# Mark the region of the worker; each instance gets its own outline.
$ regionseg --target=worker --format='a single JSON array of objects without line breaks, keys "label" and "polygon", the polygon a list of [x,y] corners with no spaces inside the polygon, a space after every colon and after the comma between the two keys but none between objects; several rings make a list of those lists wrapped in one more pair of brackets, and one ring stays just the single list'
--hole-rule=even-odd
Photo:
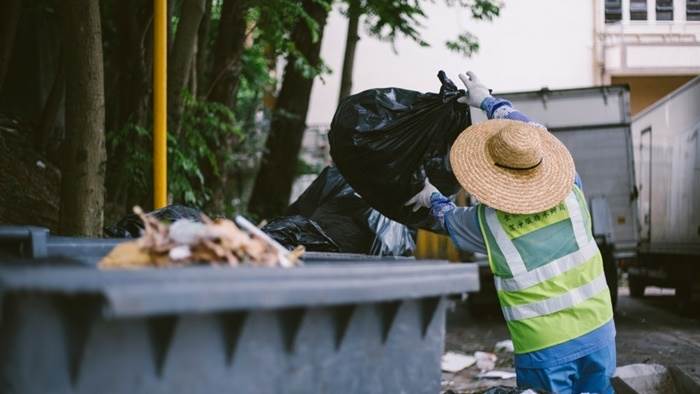
[{"label": "worker", "polygon": [[517,386],[559,393],[613,393],[610,380],[616,365],[615,330],[611,300],[604,275],[602,259],[591,230],[591,221],[580,179],[576,173],[573,160],[567,148],[543,126],[535,123],[505,100],[493,97],[472,71],[458,77],[465,83],[467,94],[459,100],[484,111],[489,120],[469,126],[455,141],[450,151],[450,164],[459,184],[479,202],[470,207],[457,207],[426,180],[424,189],[408,201],[406,205],[429,208],[459,249],[486,254],[494,277],[500,305],[515,348]]}]

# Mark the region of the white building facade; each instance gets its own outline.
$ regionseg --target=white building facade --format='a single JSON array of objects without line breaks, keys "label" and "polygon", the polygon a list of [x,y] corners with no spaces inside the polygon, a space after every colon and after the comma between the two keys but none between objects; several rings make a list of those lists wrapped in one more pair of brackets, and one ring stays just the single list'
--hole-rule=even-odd
[{"label": "white building facade", "polygon": [[[362,28],[355,58],[353,93],[376,87],[394,86],[421,91],[436,91],[439,85],[435,74],[442,68],[452,77],[468,69],[475,70],[495,92],[535,90],[546,86],[551,89],[578,87],[615,83],[628,83],[632,89],[633,112],[637,112],[700,73],[700,0],[504,0],[500,17],[491,22],[473,20],[466,9],[447,6],[443,1],[425,2],[427,19],[423,21],[423,36],[432,46],[425,48],[405,39],[398,39],[394,46],[367,36]],[[337,7],[329,17],[323,38],[322,57],[334,72],[315,80],[307,122],[314,125],[329,124],[337,104],[347,24],[345,17]],[[445,49],[444,41],[455,37],[463,31],[470,31],[479,38],[481,49],[470,59]]]}]

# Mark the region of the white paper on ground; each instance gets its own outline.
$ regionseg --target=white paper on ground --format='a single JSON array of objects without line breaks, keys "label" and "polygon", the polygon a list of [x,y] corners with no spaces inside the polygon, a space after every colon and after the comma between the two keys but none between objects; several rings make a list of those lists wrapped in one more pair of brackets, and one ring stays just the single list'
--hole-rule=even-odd
[{"label": "white paper on ground", "polygon": [[495,344],[495,351],[497,352],[501,351],[508,352],[514,352],[514,346],[512,340],[502,340],[504,341],[500,341]]},{"label": "white paper on ground", "polygon": [[476,358],[472,356],[454,352],[446,352],[442,357],[441,367],[442,371],[453,373],[458,372],[475,364],[476,362]]},{"label": "white paper on ground", "polygon": [[481,379],[511,379],[516,377],[516,374],[514,372],[504,371],[493,370],[486,372],[480,373],[480,374],[476,376]]},{"label": "white paper on ground", "polygon": [[495,368],[495,364],[498,358],[495,354],[486,352],[477,351],[473,354],[476,359],[477,368],[482,372],[491,370]]}]

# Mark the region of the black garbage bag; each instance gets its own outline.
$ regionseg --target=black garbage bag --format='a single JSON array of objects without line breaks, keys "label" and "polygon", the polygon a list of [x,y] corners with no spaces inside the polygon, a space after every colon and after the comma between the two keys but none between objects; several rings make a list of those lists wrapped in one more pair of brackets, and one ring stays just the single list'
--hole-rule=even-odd
[{"label": "black garbage bag", "polygon": [[274,219],[264,226],[261,230],[269,235],[278,242],[287,248],[292,249],[298,245],[304,245],[307,251],[330,252],[340,252],[338,245],[312,220],[299,215],[287,216]]},{"label": "black garbage bag", "polygon": [[431,218],[426,208],[413,213],[411,207],[404,207],[405,202],[422,189],[426,175],[444,195],[451,195],[457,192],[459,186],[449,166],[449,150],[456,137],[472,123],[467,105],[457,102],[458,98],[464,96],[464,91],[458,88],[441,70],[437,75],[442,84],[439,93],[424,93],[398,88],[382,88],[368,90],[348,97],[341,102],[334,116],[329,135],[332,158],[344,177],[369,205],[391,219],[412,227],[438,231],[441,226]]},{"label": "black garbage bag", "polygon": [[[144,227],[143,221],[137,215],[130,213],[125,216],[115,224],[104,228],[104,236],[112,238],[139,238]],[[179,219],[187,219],[198,222],[201,221],[201,212],[194,208],[173,204],[157,210],[147,213],[147,215],[156,217],[158,220],[171,223]]]},{"label": "black garbage bag", "polygon": [[331,166],[325,168],[314,181],[287,210],[286,215],[300,215],[311,219],[319,225],[325,232],[338,246],[340,252],[379,255],[407,256],[412,255],[415,249],[415,243],[409,228],[395,221],[391,220],[369,206],[351,187],[336,168]]}]

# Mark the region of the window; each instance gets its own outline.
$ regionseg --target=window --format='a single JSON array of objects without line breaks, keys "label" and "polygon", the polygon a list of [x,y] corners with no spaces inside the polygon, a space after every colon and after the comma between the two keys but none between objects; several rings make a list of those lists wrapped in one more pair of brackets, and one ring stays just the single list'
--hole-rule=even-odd
[{"label": "window", "polygon": [[686,0],[686,19],[689,21],[700,21],[700,0]]},{"label": "window", "polygon": [[647,0],[630,0],[630,20],[647,20]]},{"label": "window", "polygon": [[622,18],[622,11],[621,0],[605,0],[605,23],[612,23],[620,21]]},{"label": "window", "polygon": [[661,21],[666,21],[673,20],[673,0],[656,0],[656,20]]}]

